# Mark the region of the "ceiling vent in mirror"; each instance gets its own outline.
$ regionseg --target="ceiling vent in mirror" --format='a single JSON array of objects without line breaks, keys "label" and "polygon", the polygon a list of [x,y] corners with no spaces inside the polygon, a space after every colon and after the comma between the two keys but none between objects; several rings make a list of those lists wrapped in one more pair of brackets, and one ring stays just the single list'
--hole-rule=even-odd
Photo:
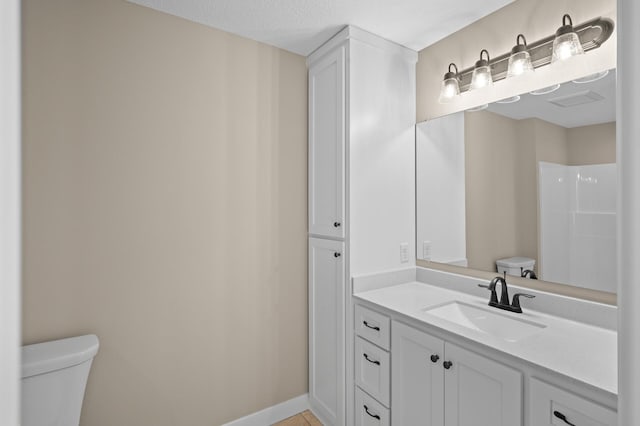
[{"label": "ceiling vent in mirror", "polygon": [[[554,34],[528,44],[523,34],[518,34],[515,47],[509,52],[491,59],[486,50],[482,50],[480,59],[474,66],[455,72],[455,83],[460,93],[486,86],[506,78],[526,73],[546,65],[598,48],[611,37],[614,29],[614,22],[607,18],[598,17],[574,26],[569,15],[565,14],[563,18],[563,25]],[[449,85],[442,83],[440,96],[441,102],[447,102],[458,96],[452,80]],[[445,82],[452,72],[450,68],[445,77]],[[487,52],[486,59],[482,55]]]},{"label": "ceiling vent in mirror", "polygon": [[557,106],[565,108],[573,107],[599,101],[604,99],[604,97],[597,93],[590,90],[586,90],[568,95],[548,99],[547,101]]}]

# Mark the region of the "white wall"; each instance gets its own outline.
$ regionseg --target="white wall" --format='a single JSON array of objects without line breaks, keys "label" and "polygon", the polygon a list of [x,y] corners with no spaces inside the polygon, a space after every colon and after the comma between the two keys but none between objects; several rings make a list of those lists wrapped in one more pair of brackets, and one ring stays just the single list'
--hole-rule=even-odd
[{"label": "white wall", "polygon": [[[350,72],[355,78],[350,78],[349,133],[350,137],[348,158],[349,172],[350,274],[356,275],[401,267],[415,264],[415,183],[414,166],[415,162],[414,143],[415,101],[415,52],[385,41],[377,37],[359,37],[350,45]],[[400,243],[408,243],[408,263],[400,263]]]},{"label": "white wall", "polygon": [[[464,262],[466,267],[466,257],[465,178],[465,146],[464,113],[462,112],[416,124],[416,155],[418,167],[416,171],[416,195],[417,211],[420,215],[417,221],[417,258],[443,263]],[[429,241],[431,254],[427,255],[423,251],[425,241]]]},{"label": "white wall", "polygon": [[637,361],[640,357],[640,308],[640,220],[640,169],[638,165],[640,161],[640,121],[638,117],[640,110],[640,83],[637,77],[640,73],[640,57],[637,53],[640,40],[640,3],[636,0],[618,0],[618,32],[620,39],[618,55],[617,122],[618,126],[617,139],[617,155],[619,171],[618,200],[618,247],[619,259],[618,266],[619,278],[618,282],[619,332],[618,336],[619,406],[618,425],[635,425],[640,423],[640,365]]},{"label": "white wall", "polygon": [[0,4],[0,69],[0,147],[0,379],[0,425],[18,425],[19,409],[19,376],[20,286],[20,0],[3,0]]}]

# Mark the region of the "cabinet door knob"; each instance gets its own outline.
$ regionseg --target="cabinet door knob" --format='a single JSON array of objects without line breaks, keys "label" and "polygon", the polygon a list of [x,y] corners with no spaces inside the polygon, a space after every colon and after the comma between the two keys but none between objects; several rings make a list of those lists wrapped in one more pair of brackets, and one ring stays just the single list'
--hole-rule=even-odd
[{"label": "cabinet door knob", "polygon": [[375,414],[370,413],[367,406],[365,405],[363,405],[365,411],[369,416],[378,420],[380,420],[380,416]]},{"label": "cabinet door knob", "polygon": [[336,221],[336,222],[333,223],[333,225],[335,228],[339,228],[341,225],[341,223]]},{"label": "cabinet door knob", "polygon": [[337,258],[341,256],[341,253],[339,252],[334,252],[334,257]]},{"label": "cabinet door knob", "polygon": [[430,360],[434,363],[435,363],[441,358],[438,355],[434,354],[430,356]]},{"label": "cabinet door knob", "polygon": [[443,361],[443,367],[446,369],[450,369],[452,367],[453,363],[449,361],[445,361],[444,363]]}]

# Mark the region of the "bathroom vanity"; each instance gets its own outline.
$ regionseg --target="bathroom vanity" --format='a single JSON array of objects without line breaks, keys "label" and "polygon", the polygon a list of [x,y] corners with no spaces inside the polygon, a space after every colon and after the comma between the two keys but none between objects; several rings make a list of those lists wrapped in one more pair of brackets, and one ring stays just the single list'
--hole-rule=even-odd
[{"label": "bathroom vanity", "polygon": [[[527,289],[537,299],[523,301],[523,314],[507,312],[487,305],[489,294],[477,286],[479,279],[423,268],[354,278],[354,335],[355,345],[356,425],[414,425],[477,426],[616,425],[617,388],[616,307]],[[513,285],[510,290],[513,295],[521,289]]]}]

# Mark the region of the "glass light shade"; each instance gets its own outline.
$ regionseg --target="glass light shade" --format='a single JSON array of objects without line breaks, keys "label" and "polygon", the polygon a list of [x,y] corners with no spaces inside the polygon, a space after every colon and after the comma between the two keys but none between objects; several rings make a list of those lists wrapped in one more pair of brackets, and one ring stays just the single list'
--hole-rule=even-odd
[{"label": "glass light shade", "polygon": [[568,58],[579,55],[584,54],[583,48],[576,33],[574,32],[568,32],[568,33],[557,35],[553,44],[553,51],[551,63],[568,59]]},{"label": "glass light shade", "polygon": [[511,54],[509,59],[508,64],[507,78],[513,77],[532,72],[534,71],[530,55],[528,51],[524,50],[516,53]]},{"label": "glass light shade", "polygon": [[441,86],[441,90],[439,98],[439,103],[446,103],[450,102],[454,99],[460,94],[459,86],[457,78],[453,77],[454,78],[448,78],[443,81]]},{"label": "glass light shade", "polygon": [[471,89],[478,89],[494,85],[490,69],[489,65],[483,66],[477,67],[473,70],[471,82]]}]

